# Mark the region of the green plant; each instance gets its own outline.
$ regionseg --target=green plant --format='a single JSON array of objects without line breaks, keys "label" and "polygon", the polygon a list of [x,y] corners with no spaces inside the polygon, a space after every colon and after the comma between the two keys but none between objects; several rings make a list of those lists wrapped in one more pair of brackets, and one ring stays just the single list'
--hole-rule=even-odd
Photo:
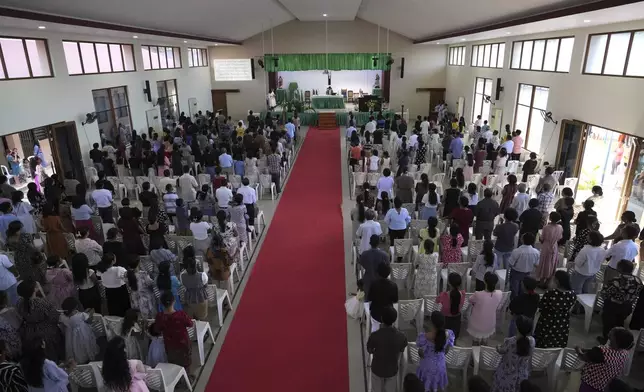
[{"label": "green plant", "polygon": [[581,172],[580,181],[578,186],[578,190],[591,190],[593,186],[597,184],[601,180],[597,177],[601,175],[600,169],[602,168],[598,165],[590,168],[583,167]]}]

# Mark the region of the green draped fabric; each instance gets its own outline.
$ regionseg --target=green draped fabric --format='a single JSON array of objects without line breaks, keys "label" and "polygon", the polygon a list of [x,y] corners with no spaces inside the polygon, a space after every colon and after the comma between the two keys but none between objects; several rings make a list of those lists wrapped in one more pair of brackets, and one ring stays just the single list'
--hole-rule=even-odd
[{"label": "green draped fabric", "polygon": [[[305,112],[297,114],[299,118],[301,126],[316,126],[318,121],[318,112]],[[354,117],[357,121],[357,125],[360,126],[367,123],[369,118],[369,112],[354,112]],[[348,112],[336,112],[336,119],[338,126],[346,126],[348,119]],[[390,118],[393,118],[395,112],[391,111],[383,111],[383,116],[389,114]],[[260,118],[264,119],[266,115],[266,111],[261,111]],[[281,112],[273,112],[273,115],[280,115],[281,117]]]},{"label": "green draped fabric", "polygon": [[344,100],[342,96],[329,96],[323,95],[325,96],[315,96],[311,97],[311,104],[314,109],[344,109],[345,107]]},{"label": "green draped fabric", "polygon": [[[337,71],[344,70],[390,70],[391,66],[386,64],[390,58],[390,54],[384,53],[329,53],[327,62],[327,55],[323,53],[315,53],[313,54],[285,54],[265,55],[264,60],[267,72],[288,71],[325,70]],[[278,58],[278,66],[275,68],[274,58]],[[379,57],[374,67],[373,57]]]}]

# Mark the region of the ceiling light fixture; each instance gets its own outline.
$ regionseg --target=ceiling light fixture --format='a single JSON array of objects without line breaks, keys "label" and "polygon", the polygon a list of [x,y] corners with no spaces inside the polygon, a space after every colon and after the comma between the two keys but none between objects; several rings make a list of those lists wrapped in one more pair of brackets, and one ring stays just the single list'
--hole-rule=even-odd
[{"label": "ceiling light fixture", "polygon": [[218,46],[217,42],[216,44],[215,42],[214,46]]},{"label": "ceiling light fixture", "polygon": [[182,41],[185,43],[188,43],[188,41],[186,40]]},{"label": "ceiling light fixture", "polygon": [[136,39],[139,37],[135,35],[134,34],[133,38]]},{"label": "ceiling light fixture", "polygon": [[38,26],[38,29],[46,29],[46,27],[44,26]]},{"label": "ceiling light fixture", "polygon": [[587,19],[582,22],[587,23],[591,22],[592,21]]},{"label": "ceiling light fixture", "polygon": [[510,32],[506,32],[506,35],[510,35],[512,33]]},{"label": "ceiling light fixture", "polygon": [[323,15],[323,17],[327,17],[328,16],[325,12]]},{"label": "ceiling light fixture", "polygon": [[466,41],[466,39],[464,38],[462,38],[461,41]]},{"label": "ceiling light fixture", "polygon": [[440,42],[436,42],[437,45],[441,43]]}]

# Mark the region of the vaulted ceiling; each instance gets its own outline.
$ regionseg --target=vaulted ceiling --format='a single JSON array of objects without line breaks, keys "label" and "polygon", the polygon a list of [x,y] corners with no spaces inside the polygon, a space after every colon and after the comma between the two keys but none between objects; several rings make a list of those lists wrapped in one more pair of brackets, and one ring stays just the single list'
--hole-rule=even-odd
[{"label": "vaulted ceiling", "polygon": [[[15,9],[60,16],[187,35],[215,40],[239,42],[270,28],[295,19],[306,21],[362,19],[389,29],[414,40],[419,40],[452,34],[535,15],[550,11],[559,11],[573,6],[603,3],[616,5],[635,1],[595,0],[369,0],[0,0],[0,6]],[[6,10],[0,10],[0,15],[7,15]]]}]

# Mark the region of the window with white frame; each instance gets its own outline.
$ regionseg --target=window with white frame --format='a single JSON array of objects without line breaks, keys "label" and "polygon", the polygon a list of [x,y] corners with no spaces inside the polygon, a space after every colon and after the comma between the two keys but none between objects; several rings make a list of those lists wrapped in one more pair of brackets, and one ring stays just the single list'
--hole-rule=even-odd
[{"label": "window with white frame", "polygon": [[505,47],[505,43],[499,43],[495,44],[472,45],[471,62],[471,66],[474,67],[503,68],[504,64]]},{"label": "window with white frame", "polygon": [[644,77],[644,30],[635,31],[617,32],[599,34],[594,34],[589,36],[584,66],[584,74],[619,76]]},{"label": "window with white frame", "polygon": [[181,60],[180,48],[176,47],[153,46],[145,45],[141,46],[144,69],[145,70],[170,69],[182,67]]},{"label": "window with white frame", "polygon": [[489,120],[491,105],[490,99],[485,97],[491,97],[492,91],[492,79],[477,77],[475,81],[474,94],[474,100],[472,117],[472,121],[474,124],[480,114],[482,121]]},{"label": "window with white frame", "polygon": [[38,39],[7,37],[0,37],[0,80],[5,79],[20,79],[50,77],[53,76],[47,41],[42,39]]},{"label": "window with white frame", "polygon": [[511,65],[510,69],[554,72],[566,73],[569,72],[574,42],[574,37],[563,37],[538,40],[517,41],[513,42]]},{"label": "window with white frame", "polygon": [[75,75],[105,73],[128,72],[136,71],[135,62],[133,54],[133,46],[128,44],[105,43],[91,42],[63,41],[63,47],[69,75]]},{"label": "window with white frame", "polygon": [[519,84],[518,88],[517,101],[515,110],[514,129],[521,130],[525,136],[525,148],[530,151],[539,153],[545,122],[542,115],[546,110],[549,92],[549,88],[547,87],[525,84]]},{"label": "window with white frame", "polygon": [[456,47],[450,47],[449,50],[449,54],[448,63],[449,65],[458,66],[463,66],[465,63],[465,46],[460,46]]},{"label": "window with white frame", "polygon": [[188,48],[188,61],[189,67],[208,67],[208,53],[207,49],[193,48]]}]

